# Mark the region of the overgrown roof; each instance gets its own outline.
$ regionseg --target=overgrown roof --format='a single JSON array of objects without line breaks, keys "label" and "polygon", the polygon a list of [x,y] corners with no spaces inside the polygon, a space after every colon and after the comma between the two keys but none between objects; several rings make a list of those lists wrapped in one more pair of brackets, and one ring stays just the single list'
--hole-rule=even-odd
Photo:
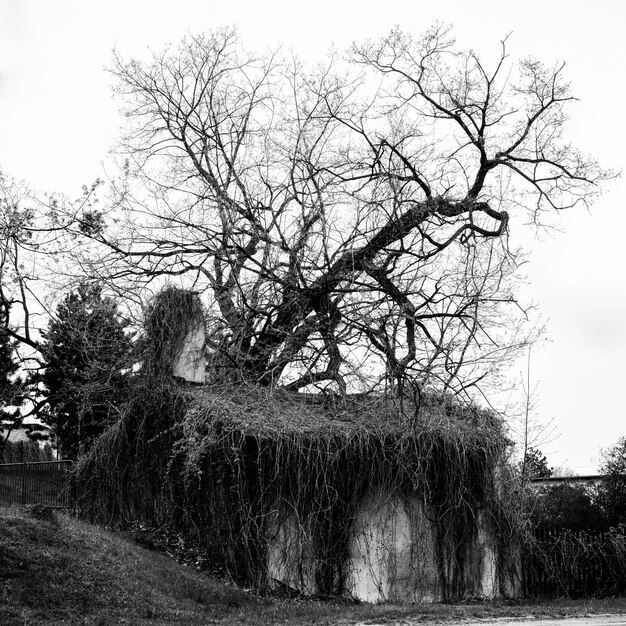
[{"label": "overgrown roof", "polygon": [[427,431],[451,429],[460,435],[465,431],[477,435],[488,432],[492,436],[496,433],[503,435],[502,420],[492,412],[470,405],[464,405],[453,398],[441,394],[423,393],[419,399],[409,398],[400,399],[377,394],[354,394],[346,396],[296,393],[281,389],[269,389],[243,385],[239,387],[221,387],[209,386],[190,389],[191,401],[187,419],[196,417],[204,423],[216,421],[255,435],[267,437],[292,434],[339,434],[343,435],[372,433],[409,435]]},{"label": "overgrown roof", "polygon": [[[423,392],[420,403],[372,394],[342,397],[314,395],[251,386],[187,387],[173,383],[166,385],[147,384],[135,397],[124,417],[101,437],[77,469],[77,480],[83,512],[98,519],[144,519],[198,530],[211,549],[217,551],[234,577],[262,589],[268,579],[267,556],[278,519],[296,520],[294,528],[303,529],[316,551],[316,575],[323,593],[338,593],[337,573],[346,561],[354,514],[369,495],[392,494],[402,497],[415,493],[432,513],[440,549],[451,555],[461,554],[475,532],[478,507],[488,511],[493,522],[507,528],[508,521],[495,484],[507,442],[501,419],[491,412],[460,404],[449,397]],[[463,575],[453,574],[453,581],[463,581]]]}]

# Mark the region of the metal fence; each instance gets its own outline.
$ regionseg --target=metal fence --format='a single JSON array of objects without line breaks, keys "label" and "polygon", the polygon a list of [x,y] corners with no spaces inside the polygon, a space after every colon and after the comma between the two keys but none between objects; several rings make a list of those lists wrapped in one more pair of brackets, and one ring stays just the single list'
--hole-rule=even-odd
[{"label": "metal fence", "polygon": [[612,529],[606,532],[590,531],[574,531],[566,529],[548,528],[540,528],[535,531],[536,544],[535,549],[522,557],[524,594],[528,596],[559,597],[577,597],[626,595],[626,536],[623,529]]},{"label": "metal fence", "polygon": [[0,464],[0,504],[40,504],[57,507],[70,507],[73,502],[69,478],[72,465],[72,461],[47,461],[43,462],[32,462]]}]

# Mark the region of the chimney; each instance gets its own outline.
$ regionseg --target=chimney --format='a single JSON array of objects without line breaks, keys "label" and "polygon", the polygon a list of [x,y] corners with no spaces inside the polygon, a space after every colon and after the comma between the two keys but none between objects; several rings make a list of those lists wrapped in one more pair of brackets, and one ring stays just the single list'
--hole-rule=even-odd
[{"label": "chimney", "polygon": [[194,293],[193,304],[189,310],[190,319],[188,321],[186,334],[182,339],[174,360],[172,372],[174,376],[193,383],[205,383],[206,362],[205,349],[206,339],[203,312],[198,297]]}]

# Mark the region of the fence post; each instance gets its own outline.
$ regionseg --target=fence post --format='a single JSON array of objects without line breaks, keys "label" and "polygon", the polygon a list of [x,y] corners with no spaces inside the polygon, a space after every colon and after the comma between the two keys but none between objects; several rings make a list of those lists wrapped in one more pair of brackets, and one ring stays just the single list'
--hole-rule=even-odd
[{"label": "fence post", "polygon": [[26,496],[26,463],[22,461],[21,468],[21,500],[20,504],[23,505],[25,504]]},{"label": "fence post", "polygon": [[52,506],[60,506],[69,507],[73,506],[77,492],[77,485],[70,479],[72,462],[68,461],[46,462],[34,462],[27,461],[20,463],[0,464],[0,503],[23,505],[37,503]]}]

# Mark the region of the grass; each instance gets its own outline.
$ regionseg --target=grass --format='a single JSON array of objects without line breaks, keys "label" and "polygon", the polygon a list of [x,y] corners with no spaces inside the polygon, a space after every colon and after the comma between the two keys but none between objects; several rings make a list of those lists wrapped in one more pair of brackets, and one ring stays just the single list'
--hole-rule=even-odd
[{"label": "grass", "polygon": [[393,623],[399,621],[424,622],[455,622],[507,617],[553,617],[580,616],[595,613],[626,613],[626,599],[576,601],[555,601],[545,604],[511,603],[483,603],[456,605],[381,606],[359,605],[340,599],[324,601],[259,596],[180,564],[173,558],[141,547],[127,537],[78,520],[66,514],[41,506],[0,508],[0,623],[8,625],[29,624],[209,624],[267,626],[273,624],[349,624],[357,622]]}]

